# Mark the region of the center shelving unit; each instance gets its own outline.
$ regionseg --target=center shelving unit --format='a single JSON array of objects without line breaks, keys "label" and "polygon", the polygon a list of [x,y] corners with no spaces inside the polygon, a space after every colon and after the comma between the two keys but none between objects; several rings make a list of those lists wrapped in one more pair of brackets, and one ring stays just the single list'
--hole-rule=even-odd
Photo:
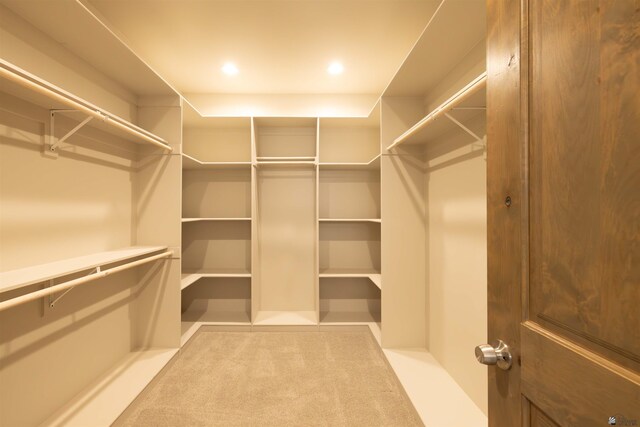
[{"label": "center shelving unit", "polygon": [[381,270],[380,155],[379,107],[367,118],[202,118],[195,111],[185,110],[183,160],[182,279],[183,341],[201,324],[242,324],[260,327],[279,325],[313,326],[342,323],[367,323],[376,325],[379,331],[382,281]]}]

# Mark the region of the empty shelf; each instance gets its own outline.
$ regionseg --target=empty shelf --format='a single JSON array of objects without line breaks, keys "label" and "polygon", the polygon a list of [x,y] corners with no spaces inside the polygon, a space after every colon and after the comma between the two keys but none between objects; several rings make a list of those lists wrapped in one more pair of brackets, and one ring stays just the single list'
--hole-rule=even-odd
[{"label": "empty shelf", "polygon": [[319,163],[320,168],[328,170],[357,169],[362,169],[369,170],[367,169],[375,170],[380,168],[380,154],[368,162],[323,162]]},{"label": "empty shelf", "polygon": [[54,426],[68,426],[111,425],[138,395],[172,358],[177,353],[178,349],[150,349],[148,350],[131,352],[106,373],[102,375],[89,386],[53,415],[45,421],[43,425]]},{"label": "empty shelf", "polygon": [[251,221],[251,218],[241,217],[243,218],[182,218],[182,223],[198,222],[205,221]]},{"label": "empty shelf", "polygon": [[49,110],[67,110],[71,109],[75,112],[80,112],[97,120],[89,121],[89,125],[132,142],[154,145],[172,152],[172,147],[163,139],[146,130],[141,128],[126,120],[106,111],[8,62],[0,59],[0,78],[2,78],[2,90],[8,93]]},{"label": "empty shelf", "polygon": [[319,273],[319,278],[367,278],[380,289],[382,289],[382,283],[381,274],[375,271],[371,271],[359,270],[356,269],[352,270],[325,270]]},{"label": "empty shelf", "polygon": [[[483,112],[486,107],[486,72],[483,72],[455,94],[441,104],[423,118],[408,130],[394,140],[392,144],[386,148],[391,149],[403,143],[410,144],[424,144],[456,128],[461,128],[460,123],[465,121]],[[454,118],[458,123],[457,123],[445,116],[454,109],[459,109]],[[463,128],[468,133],[469,129]]]},{"label": "empty shelf", "polygon": [[248,270],[235,269],[237,270],[230,269],[228,270],[201,270],[189,272],[184,272],[181,276],[181,290],[183,290],[197,281],[202,278],[251,278],[251,274]]},{"label": "empty shelf", "polygon": [[103,252],[34,266],[0,273],[0,293],[24,287],[49,280],[113,263],[124,261],[168,249],[166,246],[142,246],[140,247],[130,247],[117,250]]},{"label": "empty shelf", "polygon": [[208,169],[231,169],[246,168],[250,167],[252,163],[250,161],[244,162],[213,162],[201,161],[193,157],[183,153],[182,155],[183,161],[183,169],[187,170]]},{"label": "empty shelf", "polygon": [[254,323],[254,325],[317,325],[317,315],[315,311],[259,311],[256,316]]},{"label": "empty shelf", "polygon": [[320,218],[319,221],[322,222],[364,222],[381,223],[381,219],[369,218],[368,219],[362,218]]}]

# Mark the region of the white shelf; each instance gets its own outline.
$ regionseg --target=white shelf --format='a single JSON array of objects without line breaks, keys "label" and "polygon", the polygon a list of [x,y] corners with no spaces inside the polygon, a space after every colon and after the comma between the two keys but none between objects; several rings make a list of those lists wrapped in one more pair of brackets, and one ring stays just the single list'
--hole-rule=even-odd
[{"label": "white shelf", "polygon": [[486,106],[486,72],[483,72],[456,93],[441,104],[401,135],[394,140],[386,149],[391,149],[402,144],[425,144],[454,129],[460,129],[459,125],[445,116],[454,109],[458,109],[452,117],[459,122],[462,123],[479,114],[483,113]]},{"label": "white shelf", "polygon": [[243,218],[245,217],[241,218],[182,218],[182,223],[198,222],[211,221],[250,221],[253,219],[249,218]]},{"label": "white shelf", "polygon": [[291,167],[295,168],[302,167],[315,167],[317,163],[314,161],[267,161],[265,162],[257,162],[255,167]]},{"label": "white shelf", "polygon": [[345,222],[362,222],[381,223],[381,219],[369,218],[370,219],[360,218],[321,218],[320,217],[319,222],[329,222],[327,223],[336,222],[340,223]]},{"label": "white shelf", "polygon": [[320,272],[319,276],[322,280],[322,278],[367,278],[380,289],[382,289],[382,280],[380,272],[354,269],[353,270],[349,269],[333,269],[331,270],[324,270]]},{"label": "white shelf", "polygon": [[333,170],[342,170],[357,169],[372,170],[376,170],[380,169],[380,159],[381,155],[380,154],[368,162],[323,162],[319,163],[320,169]]},{"label": "white shelf", "polygon": [[487,417],[450,375],[430,353],[423,349],[392,349],[384,348],[383,352],[415,408],[426,426],[451,427],[466,426],[487,427]]},{"label": "white shelf", "polygon": [[254,325],[317,325],[318,323],[317,315],[315,311],[259,311],[256,316],[254,323]]},{"label": "white shelf", "polygon": [[113,423],[138,395],[172,358],[177,353],[178,349],[151,349],[131,352],[106,373],[102,375],[89,386],[44,422],[42,426],[63,426],[67,427],[80,426],[107,426]]},{"label": "white shelf", "polygon": [[235,269],[229,269],[227,270],[201,270],[190,272],[184,272],[181,276],[181,290],[183,290],[197,281],[202,278],[251,278],[251,273],[245,270]]},{"label": "white shelf", "polygon": [[[172,152],[172,147],[163,139],[146,130],[141,128],[126,120],[88,102],[0,58],[0,77],[2,81],[2,91],[3,91],[49,110],[73,110],[94,118],[88,125],[135,143],[153,145]],[[71,117],[78,118],[78,114],[71,113]]]},{"label": "white shelf", "polygon": [[211,162],[201,161],[189,155],[182,153],[183,163],[183,169],[186,170],[216,169],[234,169],[249,168],[253,164],[249,161],[245,162]]},{"label": "white shelf", "polygon": [[166,250],[167,246],[141,246],[139,247],[130,247],[117,250],[102,252],[84,256],[62,260],[58,261],[0,273],[0,293],[24,287],[49,280],[102,266],[113,263],[129,260],[138,257]]}]

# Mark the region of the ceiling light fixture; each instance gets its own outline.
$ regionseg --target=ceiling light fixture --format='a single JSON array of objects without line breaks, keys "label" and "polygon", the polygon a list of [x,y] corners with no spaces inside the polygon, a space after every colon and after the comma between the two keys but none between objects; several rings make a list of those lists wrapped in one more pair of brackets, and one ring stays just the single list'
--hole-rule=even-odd
[{"label": "ceiling light fixture", "polygon": [[327,70],[328,73],[332,75],[338,75],[343,73],[344,69],[343,65],[340,62],[334,61],[329,66]]},{"label": "ceiling light fixture", "polygon": [[239,72],[239,70],[235,64],[230,62],[228,62],[223,65],[222,70],[225,74],[230,75],[237,75]]}]

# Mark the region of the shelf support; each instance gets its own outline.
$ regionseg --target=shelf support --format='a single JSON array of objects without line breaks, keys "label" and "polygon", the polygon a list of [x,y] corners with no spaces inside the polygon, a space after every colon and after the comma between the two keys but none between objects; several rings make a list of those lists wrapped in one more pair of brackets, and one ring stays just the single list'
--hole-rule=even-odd
[{"label": "shelf support", "polygon": [[[70,292],[74,289],[75,289],[75,287],[71,287],[66,290],[60,295],[57,298],[53,299],[53,294],[49,294],[49,307],[53,309],[57,303],[59,301]],[[92,274],[96,274],[101,272],[101,268],[102,267],[98,266],[89,273],[86,275],[88,276]],[[51,280],[51,282],[51,287],[53,284]]]},{"label": "shelf support", "polygon": [[477,141],[475,142],[482,142],[483,140],[482,138],[465,126],[459,121],[457,120],[448,113],[445,112],[444,115],[454,123],[457,125],[470,135]]},{"label": "shelf support", "polygon": [[52,152],[56,152],[58,145],[64,142],[83,127],[89,122],[93,119],[93,116],[88,116],[76,126],[67,133],[62,137],[56,140],[55,133],[55,118],[57,113],[68,112],[81,112],[77,110],[50,110],[50,127],[49,150]]}]

